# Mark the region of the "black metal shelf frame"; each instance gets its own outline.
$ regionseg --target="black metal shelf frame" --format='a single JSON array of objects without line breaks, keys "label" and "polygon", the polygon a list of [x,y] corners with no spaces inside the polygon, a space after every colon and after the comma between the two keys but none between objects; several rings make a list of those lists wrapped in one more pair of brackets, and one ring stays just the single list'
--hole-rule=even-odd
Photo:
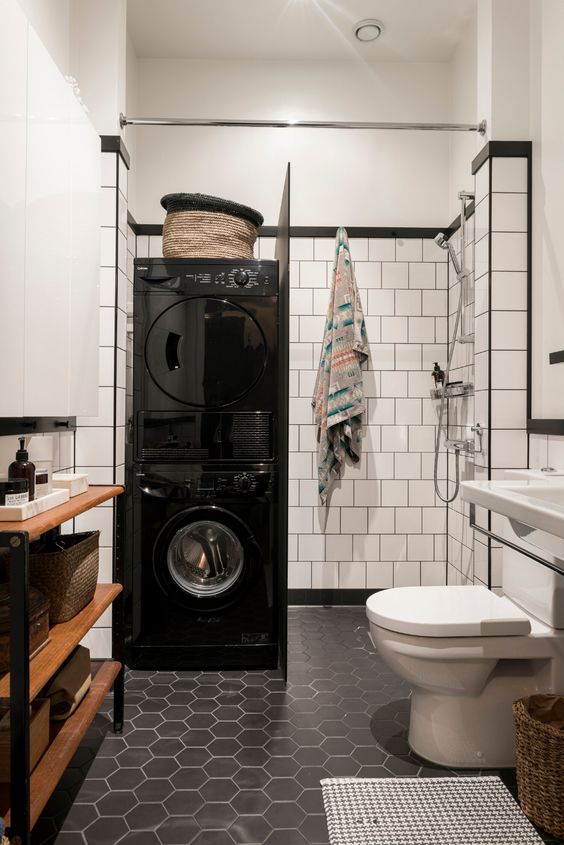
[{"label": "black metal shelf frame", "polygon": [[[22,845],[31,845],[30,778],[30,684],[29,625],[29,537],[26,531],[0,531],[0,552],[7,553],[10,559],[10,765],[10,837]],[[113,603],[112,626],[112,657],[122,665],[113,686],[114,698],[113,718],[115,732],[122,732],[124,717],[124,644],[123,601],[121,592]],[[115,583],[123,583],[123,540],[125,505],[125,496],[123,492],[114,499],[114,542],[113,577]]]}]

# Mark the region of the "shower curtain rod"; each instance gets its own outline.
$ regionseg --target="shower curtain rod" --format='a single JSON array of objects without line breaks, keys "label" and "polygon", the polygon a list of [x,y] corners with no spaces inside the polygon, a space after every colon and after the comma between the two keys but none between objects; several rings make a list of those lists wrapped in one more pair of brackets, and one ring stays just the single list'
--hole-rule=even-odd
[{"label": "shower curtain rod", "polygon": [[130,125],[161,126],[239,127],[256,128],[312,128],[335,129],[372,129],[475,132],[484,135],[486,131],[486,121],[484,120],[477,124],[451,123],[415,123],[334,121],[284,120],[222,120],[187,118],[165,118],[149,117],[145,118],[131,117],[120,114],[120,128]]}]

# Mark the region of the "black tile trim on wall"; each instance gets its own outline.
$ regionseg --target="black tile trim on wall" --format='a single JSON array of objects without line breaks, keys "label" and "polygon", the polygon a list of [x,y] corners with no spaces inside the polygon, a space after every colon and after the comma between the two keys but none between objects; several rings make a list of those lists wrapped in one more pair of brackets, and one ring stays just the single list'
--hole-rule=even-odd
[{"label": "black tile trim on wall", "polygon": [[532,141],[489,141],[472,161],[472,174],[475,175],[485,162],[492,157],[525,157],[530,159],[532,155]]},{"label": "black tile trim on wall", "polygon": [[[430,239],[435,237],[440,231],[444,232],[449,236],[450,228],[430,227],[354,227],[347,227],[348,236],[352,238],[366,237],[375,238],[421,238]],[[329,227],[291,226],[290,231],[290,237],[313,237],[334,238],[338,226]],[[137,236],[161,236],[163,231],[163,224],[140,224],[136,222],[132,215],[128,212],[128,224]],[[259,229],[259,237],[278,237],[278,226],[264,226]]]},{"label": "black tile trim on wall", "polygon": [[288,604],[296,606],[300,605],[307,606],[321,606],[325,605],[330,606],[336,605],[363,606],[370,595],[380,591],[376,588],[370,589],[340,589],[336,588],[318,589],[302,589],[288,589]]},{"label": "black tile trim on wall", "polygon": [[[434,238],[439,232],[444,230],[439,227],[352,227],[345,227],[350,238],[368,237],[373,238]],[[334,238],[339,226],[290,226],[290,237],[307,237]],[[277,233],[277,227],[271,226],[263,226],[259,231],[259,236],[266,237],[275,237]]]},{"label": "black tile trim on wall", "polygon": [[564,436],[564,419],[528,419],[527,424],[527,430],[529,434],[538,434]]},{"label": "black tile trim on wall", "polygon": [[[444,232],[448,239],[460,228],[461,224],[461,215],[459,214],[452,222]],[[465,218],[466,220],[470,219],[473,215],[475,211],[475,204],[474,199],[465,206]]]},{"label": "black tile trim on wall", "polygon": [[104,153],[118,153],[124,162],[128,170],[130,169],[130,156],[122,137],[118,135],[100,135],[101,143],[101,151]]}]

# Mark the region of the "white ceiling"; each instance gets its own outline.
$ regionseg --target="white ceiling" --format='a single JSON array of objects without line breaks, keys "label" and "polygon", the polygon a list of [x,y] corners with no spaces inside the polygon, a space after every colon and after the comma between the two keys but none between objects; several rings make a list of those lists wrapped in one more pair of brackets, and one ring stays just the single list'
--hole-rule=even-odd
[{"label": "white ceiling", "polygon": [[[414,61],[449,61],[475,8],[476,0],[128,0],[128,29],[138,56],[158,58],[315,60]],[[364,18],[376,18],[384,24],[384,33],[377,42],[363,44],[354,38],[352,31],[353,24]]]}]

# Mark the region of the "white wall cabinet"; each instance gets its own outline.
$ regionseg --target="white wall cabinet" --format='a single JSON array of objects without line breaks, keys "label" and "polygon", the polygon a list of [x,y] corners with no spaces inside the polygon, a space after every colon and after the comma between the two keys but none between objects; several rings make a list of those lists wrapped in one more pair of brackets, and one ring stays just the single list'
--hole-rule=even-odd
[{"label": "white wall cabinet", "polygon": [[[93,415],[97,413],[98,367],[100,140],[77,99],[33,29],[19,13],[18,44],[13,41],[16,2],[2,3],[0,19],[1,66],[0,111],[12,116],[7,137],[2,136],[2,160],[18,163],[7,184],[1,184],[2,206],[2,225],[6,217],[9,231],[13,233],[9,269],[0,279],[0,311],[2,315],[0,385],[0,416],[40,416]],[[18,209],[14,219],[10,221],[12,206]],[[11,86],[21,89],[17,100]]]},{"label": "white wall cabinet", "polygon": [[20,416],[23,408],[24,337],[22,312],[24,304],[25,209],[26,137],[27,61],[27,21],[17,2],[7,2],[0,6],[0,252],[1,259],[0,270],[0,416]]}]

